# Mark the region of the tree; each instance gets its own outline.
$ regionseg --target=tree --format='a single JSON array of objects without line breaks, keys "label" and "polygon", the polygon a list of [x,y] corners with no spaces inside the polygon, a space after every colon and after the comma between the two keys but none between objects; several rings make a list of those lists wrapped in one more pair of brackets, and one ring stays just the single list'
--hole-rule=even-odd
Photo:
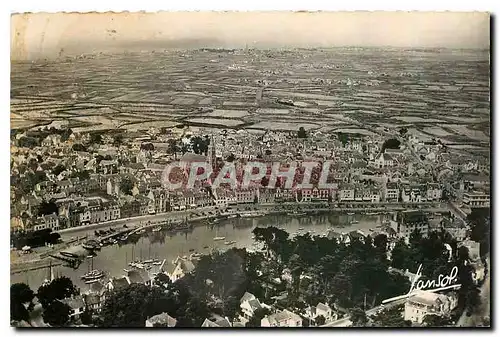
[{"label": "tree", "polygon": [[63,276],[53,280],[50,284],[40,286],[37,292],[37,297],[42,305],[45,307],[51,303],[57,300],[61,300],[78,294],[78,290],[73,284],[71,280],[67,277]]},{"label": "tree", "polygon": [[235,158],[234,154],[231,153],[226,159],[227,162],[232,162],[236,159]]},{"label": "tree", "polygon": [[307,135],[305,130],[304,127],[299,127],[298,134],[298,138],[307,138]]},{"label": "tree", "polygon": [[480,243],[480,254],[482,257],[489,253],[490,233],[490,208],[474,208],[471,212],[467,217],[467,219],[471,226],[471,239],[475,241]]},{"label": "tree", "polygon": [[15,301],[11,301],[10,304],[10,320],[13,321],[24,321],[28,322],[30,318],[30,315],[28,309],[21,303]]},{"label": "tree", "polygon": [[154,145],[151,143],[142,143],[140,147],[142,149],[140,150],[149,151],[154,151]]},{"label": "tree", "polygon": [[182,327],[200,327],[203,322],[208,316],[210,313],[206,301],[201,301],[197,298],[193,297],[181,308],[180,313],[177,317],[177,326]]},{"label": "tree", "polygon": [[450,326],[452,323],[451,318],[446,316],[442,316],[431,314],[427,314],[424,318],[423,322],[425,326],[430,327],[441,327]]},{"label": "tree", "polygon": [[59,327],[63,326],[69,322],[69,315],[71,310],[68,305],[56,300],[47,305],[43,305],[44,310],[42,315],[44,322],[50,325],[55,327]]},{"label": "tree", "polygon": [[29,137],[23,136],[18,141],[19,148],[20,147],[33,148],[39,145],[39,141],[38,139],[33,137]]},{"label": "tree", "polygon": [[379,234],[374,238],[373,243],[378,250],[382,253],[385,254],[387,250],[388,240],[387,236],[384,234]]},{"label": "tree", "polygon": [[399,132],[401,136],[405,136],[408,131],[409,130],[405,127],[403,127],[399,129]]},{"label": "tree", "polygon": [[101,144],[102,142],[102,138],[101,134],[97,133],[92,133],[90,136],[90,144]]},{"label": "tree", "polygon": [[266,149],[265,152],[266,155],[268,156],[272,154],[272,151],[270,149]]},{"label": "tree", "polygon": [[11,320],[19,321],[23,320],[28,321],[29,319],[29,313],[28,308],[32,305],[32,301],[34,297],[34,293],[29,287],[29,286],[23,283],[16,283],[11,285],[10,290],[10,310]]},{"label": "tree", "polygon": [[81,319],[82,324],[89,325],[93,323],[93,319],[92,318],[93,314],[92,310],[88,307],[86,307],[84,311],[80,316],[80,321]]},{"label": "tree", "polygon": [[371,317],[373,322],[376,327],[411,327],[411,321],[404,320],[402,312],[402,306],[397,306],[392,308],[384,310]]},{"label": "tree", "polygon": [[57,165],[57,166],[53,168],[52,173],[57,176],[61,173],[67,169],[65,167],[61,165]]},{"label": "tree", "polygon": [[154,285],[160,287],[167,289],[169,288],[172,283],[170,278],[169,277],[166,273],[158,273],[154,279]]},{"label": "tree", "polygon": [[270,314],[270,313],[269,309],[265,308],[260,308],[255,311],[253,315],[250,319],[246,324],[245,326],[248,327],[260,327],[261,325],[261,320],[266,316]]},{"label": "tree", "polygon": [[350,314],[350,321],[352,322],[354,327],[364,327],[368,321],[366,314],[364,310],[358,307],[351,309]]},{"label": "tree", "polygon": [[34,297],[34,293],[29,287],[29,286],[23,283],[16,283],[11,285],[10,289],[11,301],[12,301],[24,304],[27,303],[31,303]]},{"label": "tree", "polygon": [[79,143],[75,143],[72,147],[73,152],[74,151],[78,151],[85,152],[87,151],[87,148],[83,145]]},{"label": "tree", "polygon": [[132,190],[134,186],[134,185],[130,178],[126,177],[120,181],[120,188],[121,192],[128,195],[132,195]]},{"label": "tree", "polygon": [[326,318],[324,316],[320,315],[316,317],[315,320],[316,325],[319,326],[324,325],[326,322]]},{"label": "tree", "polygon": [[103,320],[103,327],[143,327],[145,320],[149,317],[165,312],[174,317],[173,309],[176,309],[173,300],[160,288],[155,286],[149,287],[143,284],[134,283],[127,287],[113,292],[106,300],[102,309],[101,316]]},{"label": "tree", "polygon": [[61,142],[66,142],[68,140],[72,133],[72,130],[70,129],[65,129],[61,134]]},{"label": "tree", "polygon": [[40,205],[40,207],[38,211],[38,216],[42,217],[41,216],[53,214],[58,214],[59,209],[57,205],[55,204],[53,200],[48,201],[50,202],[43,201]]},{"label": "tree", "polygon": [[208,153],[208,147],[210,143],[210,139],[207,137],[203,138],[199,136],[193,136],[195,137],[191,137],[190,142],[192,148],[195,154],[204,154]]},{"label": "tree", "polygon": [[123,136],[122,134],[118,134],[116,135],[115,136],[113,141],[113,145],[116,147],[118,147],[123,144]]},{"label": "tree", "polygon": [[399,149],[400,145],[401,145],[400,141],[394,138],[392,138],[385,141],[382,146],[382,152],[385,152],[385,149]]},{"label": "tree", "polygon": [[337,135],[338,139],[342,144],[344,146],[349,142],[349,138],[347,134],[340,132]]}]

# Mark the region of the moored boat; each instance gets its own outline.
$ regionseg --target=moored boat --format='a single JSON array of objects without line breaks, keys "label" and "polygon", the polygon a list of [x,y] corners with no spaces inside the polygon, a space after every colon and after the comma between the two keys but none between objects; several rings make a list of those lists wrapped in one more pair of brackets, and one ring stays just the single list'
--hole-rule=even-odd
[{"label": "moored boat", "polygon": [[81,278],[86,281],[96,280],[100,279],[104,277],[104,273],[101,271],[96,269],[82,275]]},{"label": "moored boat", "polygon": [[305,214],[307,213],[303,212],[293,211],[295,212],[291,212],[287,213],[287,215],[292,216],[298,216],[307,215]]}]

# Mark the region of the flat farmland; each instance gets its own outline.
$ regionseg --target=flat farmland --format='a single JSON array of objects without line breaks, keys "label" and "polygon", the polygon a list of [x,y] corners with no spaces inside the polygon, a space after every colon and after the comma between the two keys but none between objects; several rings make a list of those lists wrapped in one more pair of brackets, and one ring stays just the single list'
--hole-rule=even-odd
[{"label": "flat farmland", "polygon": [[379,48],[326,48],[313,50],[303,50],[173,51],[166,53],[135,53],[111,55],[97,55],[87,58],[32,62],[13,62],[11,66],[11,128],[24,129],[58,120],[67,122],[79,132],[95,129],[116,128],[142,130],[152,127],[173,127],[180,124],[188,124],[210,128],[242,128],[254,132],[269,130],[295,131],[301,126],[308,130],[336,131],[373,134],[383,126],[393,129],[406,126],[425,139],[440,137],[451,143],[468,139],[486,146],[489,139],[490,93],[489,82],[490,72],[488,51]]}]

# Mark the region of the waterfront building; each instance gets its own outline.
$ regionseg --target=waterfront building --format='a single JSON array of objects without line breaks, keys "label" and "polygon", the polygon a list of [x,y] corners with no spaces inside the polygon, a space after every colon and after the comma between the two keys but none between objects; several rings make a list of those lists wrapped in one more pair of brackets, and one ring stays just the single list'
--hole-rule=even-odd
[{"label": "waterfront building", "polygon": [[34,231],[45,229],[51,229],[55,231],[59,230],[59,220],[58,216],[54,213],[53,214],[47,215],[41,216],[43,217],[38,218],[33,227]]},{"label": "waterfront building", "polygon": [[396,227],[394,228],[399,236],[404,238],[408,240],[412,232],[416,230],[419,230],[422,236],[426,236],[429,231],[429,222],[427,217],[423,211],[417,210],[410,210],[408,211],[399,212],[397,216],[397,222],[391,222],[391,226],[392,225]]}]

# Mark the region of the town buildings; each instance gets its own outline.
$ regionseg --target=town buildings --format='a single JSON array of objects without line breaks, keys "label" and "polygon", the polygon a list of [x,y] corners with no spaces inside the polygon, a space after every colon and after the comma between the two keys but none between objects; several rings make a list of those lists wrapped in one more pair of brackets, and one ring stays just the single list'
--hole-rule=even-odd
[{"label": "town buildings", "polygon": [[450,314],[453,309],[458,305],[458,299],[453,295],[449,296],[442,294],[433,293],[428,291],[420,291],[419,293],[409,298],[405,304],[404,315],[404,319],[415,323],[422,324],[426,316],[430,315],[445,316]]}]

